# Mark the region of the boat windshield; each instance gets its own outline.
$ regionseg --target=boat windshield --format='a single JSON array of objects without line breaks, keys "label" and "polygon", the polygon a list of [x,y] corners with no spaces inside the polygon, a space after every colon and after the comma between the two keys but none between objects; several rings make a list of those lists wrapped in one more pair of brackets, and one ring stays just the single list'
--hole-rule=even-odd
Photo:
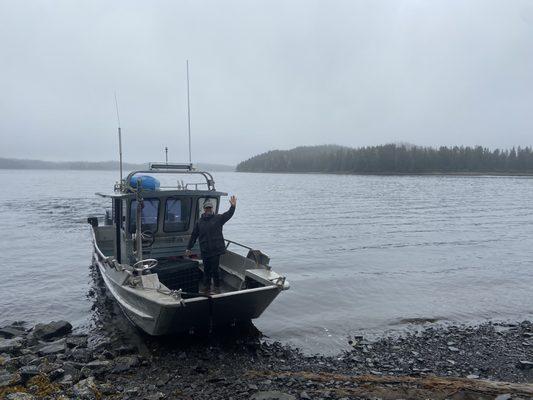
[{"label": "boat windshield", "polygon": [[[144,206],[141,211],[141,222],[143,231],[149,230],[155,233],[158,229],[158,214],[160,199],[148,199],[143,199]],[[137,200],[132,200],[130,210],[130,232],[136,232],[136,220],[137,204]]]},{"label": "boat windshield", "polygon": [[166,200],[165,211],[165,216],[163,230],[166,232],[176,232],[188,230],[191,212],[191,205],[192,201],[191,198],[175,197],[176,198],[171,197]]}]

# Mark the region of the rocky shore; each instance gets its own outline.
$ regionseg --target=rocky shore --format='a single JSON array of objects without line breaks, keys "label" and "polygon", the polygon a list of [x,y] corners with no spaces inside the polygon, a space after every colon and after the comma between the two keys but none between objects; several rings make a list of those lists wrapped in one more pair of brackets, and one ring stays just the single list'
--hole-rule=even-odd
[{"label": "rocky shore", "polygon": [[351,338],[352,350],[333,357],[304,355],[296,349],[263,341],[252,324],[235,328],[230,332],[199,337],[179,337],[160,339],[137,336],[137,340],[103,331],[76,334],[68,322],[59,321],[30,327],[20,322],[0,329],[0,398],[19,399],[250,399],[258,400],[335,399],[518,399],[533,399],[533,323],[526,321],[515,324],[500,324],[488,323],[474,327],[456,326],[445,328],[427,328],[418,333],[370,342],[361,337]]}]

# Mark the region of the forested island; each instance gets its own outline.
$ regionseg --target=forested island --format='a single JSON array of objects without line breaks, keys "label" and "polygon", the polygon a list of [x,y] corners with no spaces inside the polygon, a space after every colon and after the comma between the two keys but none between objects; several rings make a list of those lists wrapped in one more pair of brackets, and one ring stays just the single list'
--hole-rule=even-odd
[{"label": "forested island", "polygon": [[433,174],[437,173],[452,174],[533,174],[533,152],[531,147],[521,147],[503,150],[499,149],[491,150],[482,146],[470,147],[460,146],[435,148],[410,145],[387,144],[386,145],[352,148],[334,145],[329,145],[298,147],[290,150],[274,150],[253,157],[238,164],[236,170],[240,172],[264,172],[325,173],[384,174]]}]

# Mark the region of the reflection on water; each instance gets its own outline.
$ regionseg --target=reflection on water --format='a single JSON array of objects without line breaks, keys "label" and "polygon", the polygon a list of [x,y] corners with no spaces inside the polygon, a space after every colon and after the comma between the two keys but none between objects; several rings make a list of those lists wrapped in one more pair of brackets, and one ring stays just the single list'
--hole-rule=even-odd
[{"label": "reflection on water", "polygon": [[[273,269],[287,275],[292,289],[280,295],[255,324],[267,338],[301,346],[309,351],[337,351],[347,344],[346,336],[359,332],[365,334],[401,329],[407,322],[428,319],[468,322],[490,318],[503,319],[522,319],[533,315],[533,268],[533,179],[521,177],[364,176],[214,173],[218,188],[239,197],[236,215],[225,227],[226,237],[262,250],[271,257]],[[103,213],[108,201],[94,196],[94,192],[111,190],[117,173],[97,171],[0,171],[0,178],[7,189],[0,193],[0,210],[3,237],[0,243],[3,276],[0,282],[0,324],[20,319],[35,322],[61,318],[70,320],[81,330],[107,321],[93,309],[94,299],[88,296],[93,278],[90,271],[91,245],[86,216]],[[221,212],[229,205],[223,200]],[[117,320],[120,313],[116,311],[112,320]]]}]

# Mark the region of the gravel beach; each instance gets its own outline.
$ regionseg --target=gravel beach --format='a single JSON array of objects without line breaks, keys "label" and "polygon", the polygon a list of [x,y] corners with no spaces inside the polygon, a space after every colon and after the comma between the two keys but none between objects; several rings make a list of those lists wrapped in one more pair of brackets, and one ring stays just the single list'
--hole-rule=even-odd
[{"label": "gravel beach", "polygon": [[29,327],[21,323],[0,328],[0,398],[15,399],[254,399],[415,399],[419,398],[452,399],[503,399],[533,398],[533,324],[527,320],[516,324],[500,324],[488,323],[473,327],[455,326],[444,328],[425,328],[419,333],[369,342],[360,336],[352,339],[353,350],[331,357],[317,355],[306,356],[296,349],[263,341],[252,324],[237,327],[225,334],[215,333],[201,337],[179,337],[158,339],[141,336],[137,343],[112,331],[97,330],[88,334],[72,333],[69,322],[61,321]]},{"label": "gravel beach", "polygon": [[93,301],[93,323],[90,329],[77,332],[66,320],[32,326],[19,322],[0,328],[0,399],[20,400],[43,399],[82,399],[87,400],[110,399],[240,399],[263,400],[337,399],[533,399],[533,324],[530,320],[516,323],[489,322],[474,326],[445,326],[429,323],[418,326],[416,331],[393,337],[383,337],[371,341],[359,335],[346,339],[352,348],[335,356],[307,355],[297,349],[264,339],[251,322],[217,332],[160,338],[149,337],[134,330],[125,319],[95,274],[95,284],[87,294]]}]

